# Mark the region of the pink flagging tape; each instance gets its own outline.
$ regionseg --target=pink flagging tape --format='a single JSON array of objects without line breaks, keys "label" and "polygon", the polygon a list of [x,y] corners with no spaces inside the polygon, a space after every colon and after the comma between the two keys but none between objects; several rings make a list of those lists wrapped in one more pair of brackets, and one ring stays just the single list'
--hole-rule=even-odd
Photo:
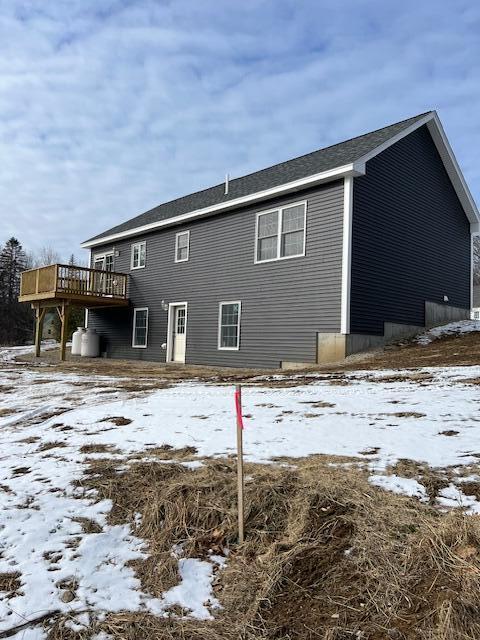
[{"label": "pink flagging tape", "polygon": [[235,394],[235,400],[236,412],[238,423],[241,429],[244,429],[243,419],[242,415],[242,411],[240,394],[236,389]]}]

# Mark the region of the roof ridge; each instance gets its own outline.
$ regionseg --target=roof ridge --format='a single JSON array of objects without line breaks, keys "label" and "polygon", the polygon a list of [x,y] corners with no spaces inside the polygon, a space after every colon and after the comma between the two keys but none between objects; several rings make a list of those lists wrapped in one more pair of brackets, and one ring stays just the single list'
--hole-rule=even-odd
[{"label": "roof ridge", "polygon": [[[259,192],[261,186],[278,184],[279,177],[283,180],[282,184],[300,177],[311,176],[327,168],[338,168],[355,161],[385,142],[428,115],[434,115],[435,111],[430,110],[362,134],[281,162],[251,172],[230,180],[231,190],[225,195],[223,182],[162,202],[126,220],[87,240],[83,244],[99,240],[112,234],[132,231],[142,223],[149,224],[207,206],[219,205],[235,200],[235,193],[239,198],[242,194]],[[342,154],[342,146],[346,151]]]},{"label": "roof ridge", "polygon": [[[246,177],[263,172],[293,161],[301,159],[346,143],[355,140],[371,135],[393,126],[399,125],[410,120],[418,119],[434,112],[431,110],[405,119],[400,121],[394,122],[374,130],[341,141],[292,158],[283,161],[242,175],[235,178],[229,178],[229,183],[231,184]],[[153,211],[159,207],[175,203],[189,197],[215,189],[224,185],[224,181],[216,184],[163,202],[137,215],[142,215]]]},{"label": "roof ridge", "polygon": [[[352,141],[357,140],[363,137],[372,135],[390,127],[396,126],[406,122],[416,120],[434,112],[432,110],[395,122],[394,122],[379,128],[341,141],[312,151],[269,166],[243,175],[229,180],[230,183],[249,176],[287,163],[293,161],[313,155],[322,151],[325,151]],[[193,193],[199,193],[204,190],[201,190]],[[216,187],[224,183],[219,183],[219,185],[215,185]]]}]

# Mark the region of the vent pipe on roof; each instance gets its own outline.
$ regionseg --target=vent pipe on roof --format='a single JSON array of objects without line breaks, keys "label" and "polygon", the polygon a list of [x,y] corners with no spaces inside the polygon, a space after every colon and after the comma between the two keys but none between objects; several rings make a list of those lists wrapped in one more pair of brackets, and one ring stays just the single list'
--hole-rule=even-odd
[{"label": "vent pipe on roof", "polygon": [[229,175],[228,172],[225,176],[225,188],[224,195],[228,195],[229,191]]}]

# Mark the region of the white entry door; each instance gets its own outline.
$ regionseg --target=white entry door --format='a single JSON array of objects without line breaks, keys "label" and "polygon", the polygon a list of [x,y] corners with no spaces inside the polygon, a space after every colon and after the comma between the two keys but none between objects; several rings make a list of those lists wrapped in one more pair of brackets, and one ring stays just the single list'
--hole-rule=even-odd
[{"label": "white entry door", "polygon": [[173,312],[173,317],[172,338],[173,342],[172,349],[172,359],[174,362],[185,363],[186,343],[186,305],[179,305],[174,307]]}]

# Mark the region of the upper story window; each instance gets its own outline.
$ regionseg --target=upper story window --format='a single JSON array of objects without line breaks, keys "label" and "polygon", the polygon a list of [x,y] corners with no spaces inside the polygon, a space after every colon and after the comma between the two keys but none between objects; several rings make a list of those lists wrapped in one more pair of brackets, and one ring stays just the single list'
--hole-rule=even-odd
[{"label": "upper story window", "polygon": [[146,242],[145,241],[137,243],[131,245],[131,269],[135,269],[144,268],[146,264]]},{"label": "upper story window", "polygon": [[176,234],[175,241],[175,262],[183,262],[189,260],[189,243],[190,231],[184,231]]},{"label": "upper story window", "polygon": [[148,308],[135,308],[134,311],[133,324],[132,347],[139,348],[147,348],[148,324]]},{"label": "upper story window", "polygon": [[255,262],[264,262],[305,255],[306,207],[307,202],[302,202],[280,208],[275,210],[258,213],[256,221],[256,243]]}]

